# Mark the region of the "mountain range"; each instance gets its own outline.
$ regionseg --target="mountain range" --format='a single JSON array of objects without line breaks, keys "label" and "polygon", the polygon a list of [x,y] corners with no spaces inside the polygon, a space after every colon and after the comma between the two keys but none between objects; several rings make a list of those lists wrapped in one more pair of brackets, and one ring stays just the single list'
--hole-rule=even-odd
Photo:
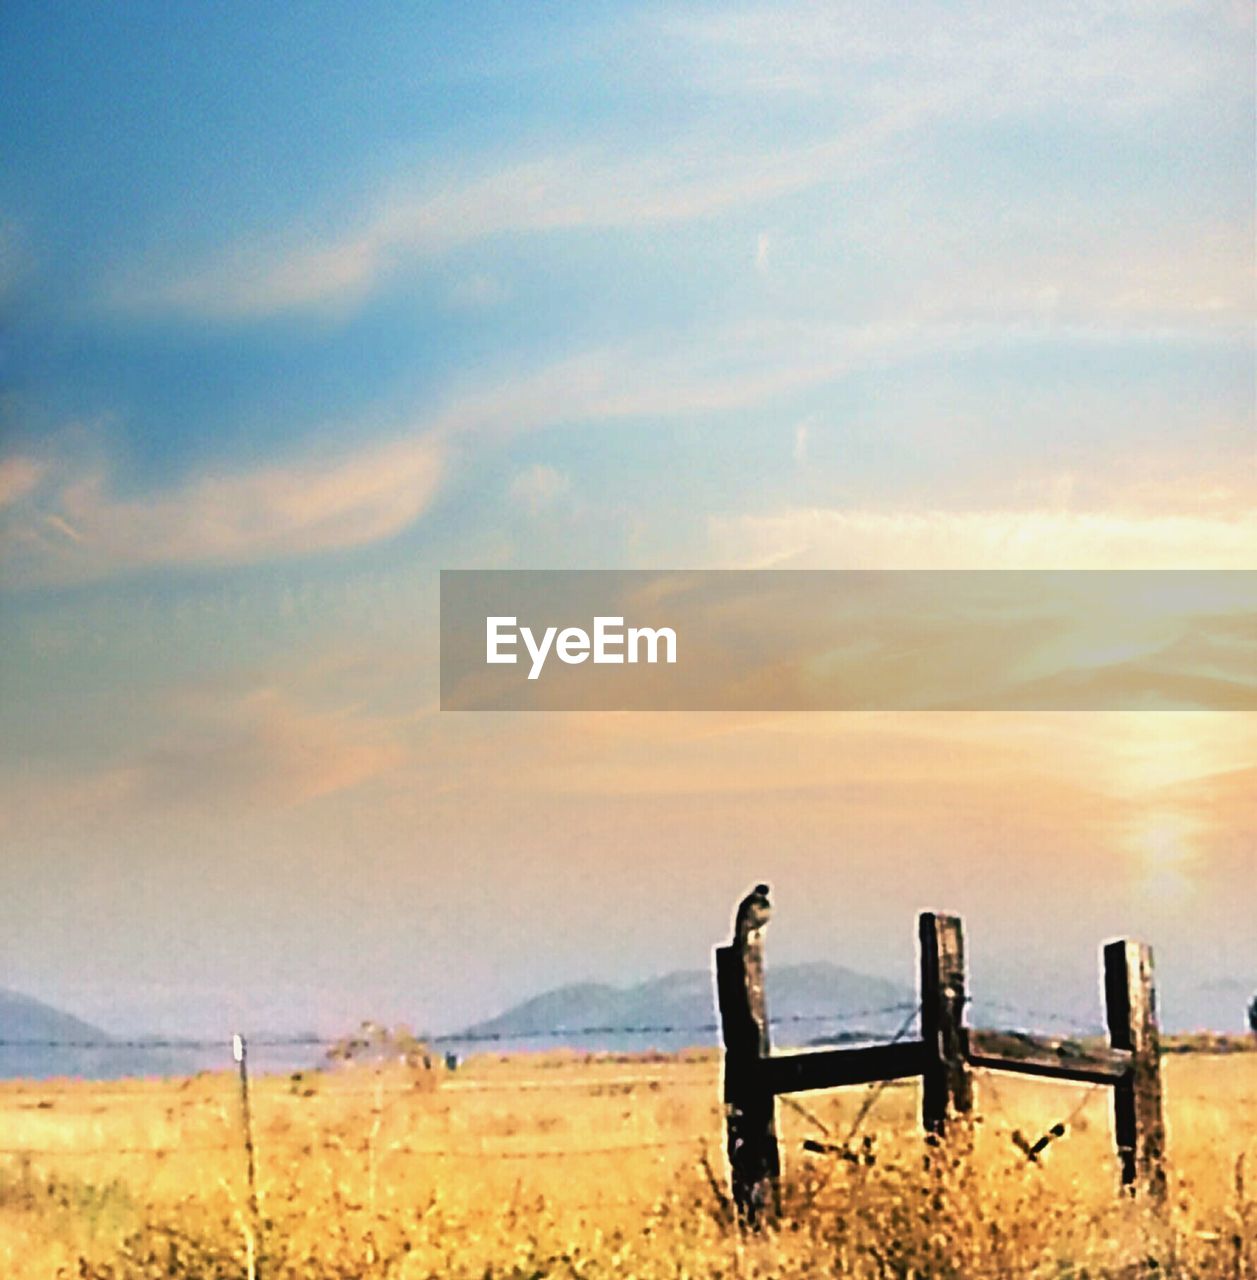
[{"label": "mountain range", "polygon": [[[435,1038],[437,1047],[461,1054],[490,1051],[527,1051],[562,1046],[601,1052],[670,1051],[718,1044],[712,974],[707,970],[690,968],[628,986],[589,982],[561,986],[521,1002],[496,1016]],[[188,1074],[231,1067],[228,1043],[185,1047],[155,1038],[118,1040],[100,1028],[25,995],[0,989],[0,1079],[67,1077],[97,1079]],[[766,995],[775,1048],[887,1038],[907,1032],[914,1017],[915,991],[907,985],[824,961],[767,968]],[[970,1009],[970,1025],[1077,1036],[1103,1033],[1099,994],[1080,987],[1073,1000],[1044,998],[1038,976],[1005,969],[998,983],[985,984],[990,998],[976,997]],[[1234,977],[1160,992],[1164,1028],[1170,1033],[1186,1031],[1243,1032],[1250,987]],[[277,1071],[316,1066],[325,1060],[316,1048],[259,1047],[251,1057],[257,1071]]]}]

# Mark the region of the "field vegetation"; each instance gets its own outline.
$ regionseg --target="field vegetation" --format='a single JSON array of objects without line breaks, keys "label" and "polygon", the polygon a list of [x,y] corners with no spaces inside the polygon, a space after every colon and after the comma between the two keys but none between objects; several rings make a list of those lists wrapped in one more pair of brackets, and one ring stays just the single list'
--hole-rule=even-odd
[{"label": "field vegetation", "polygon": [[[253,1082],[257,1206],[248,1189],[238,1078],[229,1072],[173,1081],[16,1083],[0,1086],[0,1273],[12,1280],[261,1277],[265,1280],[398,1280],[632,1276],[643,1280],[838,1276],[964,1280],[1257,1277],[1257,1053],[1183,1052],[1165,1063],[1172,1159],[1170,1204],[1159,1214],[1117,1192],[1106,1090],[979,1075],[977,1119],[942,1146],[930,1147],[918,1133],[916,1085],[890,1085],[861,1119],[866,1090],[804,1095],[779,1111],[786,1166],[780,1222],[748,1236],[733,1225],[725,1199],[717,1057],[697,1052],[666,1057],[480,1056],[451,1072],[435,1061],[356,1062]],[[1060,1120],[1068,1128],[1033,1162],[1023,1148]],[[806,1139],[833,1149],[807,1152]]]}]

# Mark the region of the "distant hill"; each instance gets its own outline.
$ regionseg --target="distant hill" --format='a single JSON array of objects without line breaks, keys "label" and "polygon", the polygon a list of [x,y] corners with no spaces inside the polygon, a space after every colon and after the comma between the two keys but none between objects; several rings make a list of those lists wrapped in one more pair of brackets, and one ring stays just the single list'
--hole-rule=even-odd
[{"label": "distant hill", "polygon": [[[602,983],[582,983],[555,988],[453,1034],[449,1047],[466,1052],[484,1051],[500,1044],[504,1051],[561,1045],[604,1051],[672,1050],[718,1043],[712,974],[706,970],[680,970],[627,988]],[[768,967],[766,994],[775,1047],[891,1037],[901,1027],[917,994],[912,987],[826,962]],[[968,1013],[969,1025],[1076,1036],[1104,1034],[1104,1016],[1098,991],[1086,1000],[1084,990],[1075,1000],[1045,999],[1039,973],[1004,973],[998,999],[984,999],[980,992]],[[1202,1031],[1243,1033],[1248,986],[1232,978],[1177,989],[1172,983],[1162,996],[1163,1026],[1167,1033]],[[1044,1003],[1066,1006],[1054,1012],[1043,1010]]]},{"label": "distant hill", "polygon": [[0,988],[0,1079],[77,1077],[93,1079],[123,1078],[128,1076],[169,1074],[176,1065],[168,1053],[130,1046],[111,1047],[117,1043],[100,1028],[28,996]]},{"label": "distant hill", "polygon": [[[466,1037],[465,1047],[470,1050],[499,1040],[505,1048],[537,1048],[558,1044],[597,1050],[628,1051],[652,1048],[667,1050],[717,1043],[712,975],[708,970],[681,970],[627,988],[588,982],[557,988],[524,1002],[491,1019],[464,1028],[454,1038]],[[897,1007],[914,999],[909,987],[826,962],[770,967],[766,995],[776,1045],[794,1045],[828,1039],[888,1035],[898,1028],[907,1013]]]}]

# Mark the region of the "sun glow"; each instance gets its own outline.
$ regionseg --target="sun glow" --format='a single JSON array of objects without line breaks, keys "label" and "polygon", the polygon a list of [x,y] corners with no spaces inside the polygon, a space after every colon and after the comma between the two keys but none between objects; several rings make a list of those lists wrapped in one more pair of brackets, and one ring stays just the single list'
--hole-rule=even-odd
[{"label": "sun glow", "polygon": [[1133,891],[1146,901],[1163,908],[1191,901],[1199,888],[1217,820],[1203,801],[1210,793],[1211,781],[1235,769],[1237,763],[1252,758],[1254,724],[1249,716],[1214,716],[1196,713],[1156,712],[1127,716],[1115,758],[1114,782],[1118,793],[1130,804],[1132,815],[1126,839]]}]

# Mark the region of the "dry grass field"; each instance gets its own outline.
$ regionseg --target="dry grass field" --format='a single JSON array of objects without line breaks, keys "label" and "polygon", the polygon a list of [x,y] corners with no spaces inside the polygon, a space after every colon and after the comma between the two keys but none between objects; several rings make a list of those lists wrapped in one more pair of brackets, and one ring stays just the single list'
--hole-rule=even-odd
[{"label": "dry grass field", "polygon": [[[798,1097],[810,1116],[783,1104],[784,1210],[779,1226],[746,1238],[730,1225],[724,1203],[717,1059],[708,1053],[657,1059],[589,1059],[576,1055],[478,1057],[451,1074],[359,1067],[254,1081],[259,1200],[256,1217],[249,1205],[237,1079],[228,1073],[172,1082],[8,1084],[0,1087],[0,1273],[12,1279],[156,1277],[373,1278],[476,1277],[812,1277],[1097,1278],[1257,1276],[1257,1053],[1169,1056],[1166,1077],[1173,1161],[1170,1205],[1160,1218],[1116,1193],[1106,1091],[979,1075],[977,1123],[939,1149],[926,1146],[916,1127],[917,1089],[911,1082],[884,1089],[847,1154],[807,1154],[801,1141],[829,1134],[840,1147],[867,1095],[863,1089]],[[1032,1139],[1072,1114],[1071,1126],[1038,1163],[1029,1163],[1012,1138],[1017,1129]]]}]

